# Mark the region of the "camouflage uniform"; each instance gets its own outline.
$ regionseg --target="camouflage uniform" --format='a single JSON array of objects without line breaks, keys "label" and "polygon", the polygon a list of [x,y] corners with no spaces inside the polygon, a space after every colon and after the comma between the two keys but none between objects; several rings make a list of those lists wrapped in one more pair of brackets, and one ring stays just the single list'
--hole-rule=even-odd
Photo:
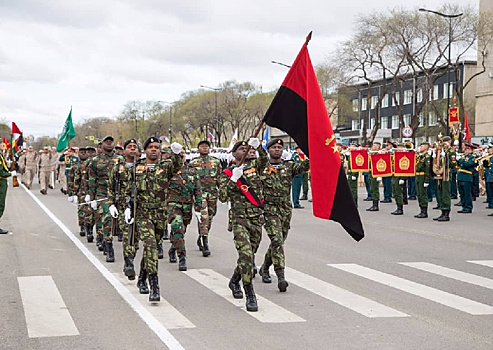
[{"label": "camouflage uniform", "polygon": [[68,196],[77,196],[77,202],[79,203],[77,212],[78,214],[78,225],[86,227],[90,226],[92,232],[93,220],[93,213],[92,209],[90,205],[84,202],[86,194],[88,194],[88,172],[87,167],[89,163],[89,160],[86,160],[73,165],[69,173],[68,188]]},{"label": "camouflage uniform", "polygon": [[262,265],[261,274],[268,273],[269,266],[273,264],[276,273],[283,272],[285,266],[284,243],[287,237],[292,214],[292,208],[290,198],[291,185],[294,177],[307,172],[310,169],[309,160],[306,159],[300,163],[296,163],[291,161],[287,162],[282,161],[277,165],[271,165],[265,168],[260,175],[263,187],[264,201],[264,215],[265,221],[264,225],[271,242],[264,258],[264,264]]},{"label": "camouflage uniform", "polygon": [[39,156],[38,164],[39,168],[38,176],[40,180],[41,189],[41,193],[46,194],[47,192],[48,187],[49,183],[52,164],[52,155],[50,151],[46,150],[42,152],[41,152]]}]

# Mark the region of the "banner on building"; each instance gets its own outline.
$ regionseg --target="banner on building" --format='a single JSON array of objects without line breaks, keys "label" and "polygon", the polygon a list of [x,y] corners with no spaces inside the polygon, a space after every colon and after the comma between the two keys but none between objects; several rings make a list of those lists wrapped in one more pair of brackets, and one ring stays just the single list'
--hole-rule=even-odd
[{"label": "banner on building", "polygon": [[373,177],[385,177],[392,176],[391,153],[376,153],[374,154],[370,154],[371,166],[371,172]]},{"label": "banner on building", "polygon": [[369,157],[367,149],[362,149],[360,150],[350,150],[350,166],[352,171],[369,171]]},{"label": "banner on building", "polygon": [[416,155],[414,151],[394,151],[394,176],[407,177],[415,176]]}]

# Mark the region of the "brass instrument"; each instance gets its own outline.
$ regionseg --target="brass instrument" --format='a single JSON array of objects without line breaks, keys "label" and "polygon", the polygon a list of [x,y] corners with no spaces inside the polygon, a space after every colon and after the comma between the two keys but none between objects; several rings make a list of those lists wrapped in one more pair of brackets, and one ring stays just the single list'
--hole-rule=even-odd
[{"label": "brass instrument", "polygon": [[433,173],[437,176],[434,178],[438,179],[442,179],[443,176],[445,172],[445,161],[441,161],[442,156],[441,155],[442,151],[444,151],[444,147],[443,143],[441,139],[439,139],[436,144],[435,157],[433,158],[432,167]]},{"label": "brass instrument", "polygon": [[404,147],[409,150],[413,150],[414,146],[412,142],[408,141],[407,140],[404,144]]}]

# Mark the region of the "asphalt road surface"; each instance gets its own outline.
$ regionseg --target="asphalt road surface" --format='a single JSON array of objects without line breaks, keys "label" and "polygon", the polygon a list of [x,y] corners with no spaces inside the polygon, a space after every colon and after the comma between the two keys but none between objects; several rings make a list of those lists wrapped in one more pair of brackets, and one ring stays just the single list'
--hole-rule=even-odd
[{"label": "asphalt road surface", "polygon": [[[304,209],[294,210],[291,230],[286,244],[287,264],[286,277],[290,284],[287,293],[280,293],[272,270],[273,284],[263,284],[257,275],[254,284],[260,311],[251,314],[245,310],[244,300],[233,299],[227,285],[237,258],[231,233],[227,231],[227,207],[221,203],[211,231],[210,242],[212,255],[204,259],[195,244],[197,233],[196,222],[192,222],[187,232],[188,272],[179,272],[177,264],[170,264],[167,259],[160,260],[159,273],[161,303],[149,303],[147,295],[139,295],[134,282],[127,281],[122,272],[123,262],[121,244],[115,240],[116,263],[106,263],[103,254],[78,234],[75,206],[57,189],[44,196],[36,183],[31,190],[9,187],[6,210],[0,225],[12,233],[0,236],[0,349],[318,349],[493,349],[493,220],[481,197],[475,202],[473,214],[456,214],[457,206],[452,210],[450,223],[439,223],[431,220],[440,213],[430,209],[430,219],[413,219],[419,211],[417,201],[410,201],[403,216],[390,215],[396,204],[380,204],[380,211],[372,213],[363,210],[371,204],[360,200],[360,212],[367,236],[358,244],[336,223],[312,217],[311,203],[303,201]],[[259,266],[269,241],[265,233],[256,259]],[[166,252],[170,242],[164,242]]]}]

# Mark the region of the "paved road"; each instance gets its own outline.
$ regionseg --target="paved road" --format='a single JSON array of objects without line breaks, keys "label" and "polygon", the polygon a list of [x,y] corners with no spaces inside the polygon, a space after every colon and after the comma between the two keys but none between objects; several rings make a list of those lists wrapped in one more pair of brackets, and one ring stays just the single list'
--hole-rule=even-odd
[{"label": "paved road", "polygon": [[[413,219],[418,211],[416,200],[404,207],[405,216],[396,217],[388,214],[395,209],[395,204],[380,204],[381,212],[366,213],[367,202],[360,201],[361,213],[367,237],[357,244],[335,223],[313,218],[310,203],[303,202],[306,208],[294,212],[289,239],[286,244],[289,288],[287,293],[279,293],[275,284],[264,284],[256,277],[255,289],[259,298],[259,313],[246,313],[243,300],[237,303],[226,287],[236,259],[231,233],[226,230],[226,207],[221,204],[213,225],[210,257],[204,259],[194,244],[197,230],[194,222],[188,232],[188,272],[178,272],[177,265],[160,260],[159,273],[162,301],[151,305],[145,296],[138,295],[135,286],[123,277],[121,244],[115,242],[117,262],[108,265],[96,247],[78,236],[75,207],[56,189],[43,197],[36,186],[30,191],[24,188],[9,188],[6,211],[0,225],[14,233],[0,237],[0,349],[164,349],[302,349],[493,349],[493,220],[481,199],[475,202],[474,214],[461,216],[453,210],[450,223]],[[264,253],[269,239],[265,234],[259,252]]]}]

